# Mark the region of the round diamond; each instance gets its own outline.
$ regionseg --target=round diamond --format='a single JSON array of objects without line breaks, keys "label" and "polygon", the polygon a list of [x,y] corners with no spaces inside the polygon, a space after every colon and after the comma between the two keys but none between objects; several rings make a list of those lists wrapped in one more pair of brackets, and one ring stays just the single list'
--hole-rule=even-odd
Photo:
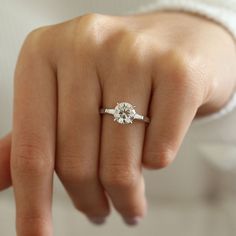
[{"label": "round diamond", "polygon": [[121,124],[131,124],[134,119],[136,113],[134,108],[135,107],[130,104],[126,102],[121,102],[123,103],[118,103],[116,107],[115,108],[114,117],[114,121],[116,121]]}]

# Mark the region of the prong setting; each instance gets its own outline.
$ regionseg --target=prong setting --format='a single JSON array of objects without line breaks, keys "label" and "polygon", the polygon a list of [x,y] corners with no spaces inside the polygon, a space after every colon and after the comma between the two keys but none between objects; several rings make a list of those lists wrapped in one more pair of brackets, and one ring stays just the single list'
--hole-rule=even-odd
[{"label": "prong setting", "polygon": [[115,121],[121,124],[131,124],[133,121],[135,117],[136,112],[135,111],[134,106],[129,103],[125,102],[120,102],[122,103],[117,103],[117,106],[115,108],[114,117],[114,121]]}]

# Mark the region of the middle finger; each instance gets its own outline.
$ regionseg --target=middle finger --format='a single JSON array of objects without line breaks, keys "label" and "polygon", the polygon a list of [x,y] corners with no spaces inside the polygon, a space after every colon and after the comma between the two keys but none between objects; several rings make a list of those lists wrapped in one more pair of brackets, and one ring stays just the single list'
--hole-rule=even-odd
[{"label": "middle finger", "polygon": [[84,213],[95,223],[103,223],[104,219],[109,213],[109,205],[102,186],[98,178],[98,159],[100,136],[100,116],[99,112],[100,100],[100,89],[98,84],[95,71],[85,58],[75,58],[68,57],[58,68],[58,92],[59,101],[58,108],[58,141],[56,165],[57,173],[70,196],[76,208]]}]

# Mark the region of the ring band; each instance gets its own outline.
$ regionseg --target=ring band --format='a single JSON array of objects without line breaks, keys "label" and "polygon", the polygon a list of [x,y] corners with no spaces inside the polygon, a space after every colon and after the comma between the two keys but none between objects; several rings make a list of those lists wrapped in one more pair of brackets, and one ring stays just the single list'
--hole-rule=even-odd
[{"label": "ring band", "polygon": [[100,111],[101,114],[109,114],[114,116],[114,121],[115,121],[121,124],[129,124],[133,123],[133,120],[137,120],[142,121],[148,123],[150,122],[150,119],[148,117],[141,115],[137,113],[136,112],[134,108],[136,107],[134,106],[129,103],[125,102],[120,102],[122,103],[117,103],[116,107],[114,109],[112,108],[101,108]]}]

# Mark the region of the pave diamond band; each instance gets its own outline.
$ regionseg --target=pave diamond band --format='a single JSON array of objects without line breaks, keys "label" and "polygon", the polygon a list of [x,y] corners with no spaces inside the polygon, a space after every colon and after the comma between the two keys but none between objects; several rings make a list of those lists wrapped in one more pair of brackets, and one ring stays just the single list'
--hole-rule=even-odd
[{"label": "pave diamond band", "polygon": [[139,120],[147,123],[151,122],[149,118],[144,116],[137,113],[136,112],[134,108],[136,107],[134,106],[129,103],[125,102],[120,102],[122,103],[117,103],[117,105],[114,109],[108,108],[101,108],[100,111],[101,114],[110,114],[114,116],[114,121],[115,121],[121,124],[129,124],[133,123],[133,120]]}]

